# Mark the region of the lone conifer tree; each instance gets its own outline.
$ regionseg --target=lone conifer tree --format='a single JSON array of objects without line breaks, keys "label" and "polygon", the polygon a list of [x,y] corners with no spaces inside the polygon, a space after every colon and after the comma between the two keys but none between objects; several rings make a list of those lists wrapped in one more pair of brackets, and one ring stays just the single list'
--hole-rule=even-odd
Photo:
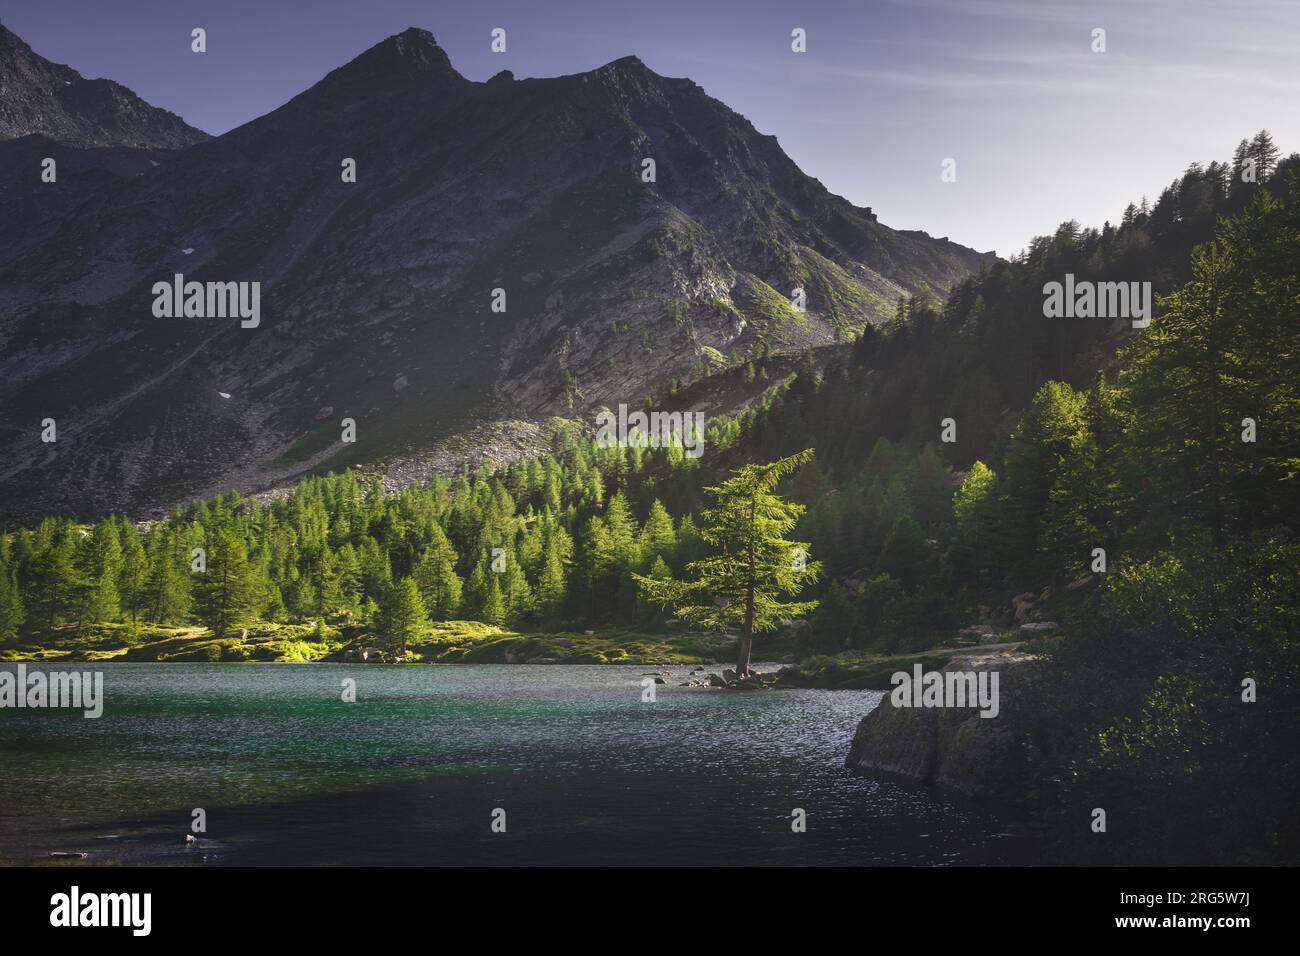
[{"label": "lone conifer tree", "polygon": [[717,553],[686,565],[686,571],[696,579],[685,581],[635,575],[647,601],[669,607],[682,619],[710,628],[739,627],[737,676],[748,676],[754,634],[773,630],[781,618],[805,615],[817,606],[817,601],[780,601],[781,594],[796,595],[819,575],[821,563],[808,561],[808,544],[784,539],[803,513],[804,506],[784,500],[773,491],[782,478],[811,460],[814,451],[810,449],[768,464],[747,464],[720,485],[707,488],[715,503],[704,511],[700,535]]}]

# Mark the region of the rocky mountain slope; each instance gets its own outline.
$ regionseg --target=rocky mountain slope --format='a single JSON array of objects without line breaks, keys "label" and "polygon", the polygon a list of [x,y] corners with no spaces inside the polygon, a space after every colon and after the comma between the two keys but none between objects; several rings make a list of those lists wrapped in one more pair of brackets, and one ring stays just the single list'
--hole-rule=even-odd
[{"label": "rocky mountain slope", "polygon": [[[0,255],[0,519],[57,511],[146,510],[233,486],[249,492],[303,470],[409,454],[488,422],[583,414],[596,405],[669,406],[679,391],[753,357],[822,347],[889,315],[901,292],[942,291],[990,257],[923,233],[891,230],[800,171],[775,142],[689,80],[661,77],[632,57],[574,76],[519,80],[505,72],[481,84],[460,77],[429,33],[412,29],[382,42],[265,117],[61,204],[57,197],[77,176],[49,187],[49,218],[40,234]],[[155,318],[152,285],[178,273],[188,280],[261,283],[261,321],[255,329],[229,318]],[[356,421],[356,443],[339,442],[344,417]],[[57,421],[57,442],[39,441],[45,418]],[[340,176],[344,159],[356,160],[356,183]],[[795,288],[806,290],[806,312],[789,303]],[[644,160],[654,160],[654,182],[643,179]]]},{"label": "rocky mountain slope", "polygon": [[[114,187],[121,180],[141,175],[176,154],[177,150],[211,138],[169,112],[149,105],[127,88],[107,79],[87,80],[70,67],[55,64],[34,52],[24,41],[0,23],[0,265],[51,237],[65,218],[74,213],[83,202]],[[53,160],[55,165],[47,171],[45,161]]]},{"label": "rocky mountain slope", "polygon": [[94,147],[181,148],[208,139],[209,135],[186,124],[179,116],[146,103],[132,91],[109,79],[87,79],[71,67],[53,63],[36,53],[20,38],[0,23],[0,141],[41,134],[63,145],[85,148]]}]

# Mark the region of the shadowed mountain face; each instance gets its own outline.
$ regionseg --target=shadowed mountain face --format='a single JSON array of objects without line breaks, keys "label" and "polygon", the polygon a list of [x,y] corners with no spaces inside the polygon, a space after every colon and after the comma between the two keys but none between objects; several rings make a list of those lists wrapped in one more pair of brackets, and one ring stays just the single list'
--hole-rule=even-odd
[{"label": "shadowed mountain face", "polygon": [[130,90],[108,79],[87,80],[72,68],[47,61],[5,27],[0,24],[0,141],[41,134],[68,147],[99,147],[180,148],[208,139],[208,134],[187,125],[179,116],[146,103]]},{"label": "shadowed mountain face", "polygon": [[[49,216],[32,239],[5,246],[0,265],[0,518],[45,512],[147,511],[231,487],[251,492],[313,467],[411,456],[485,422],[581,414],[597,404],[644,404],[753,355],[799,351],[832,342],[889,315],[901,292],[941,291],[991,258],[925,233],[892,231],[801,172],[775,142],[688,80],[661,78],[632,57],[575,76],[517,81],[507,72],[479,84],[461,77],[426,31],[410,30],[384,41],[280,108],[256,121],[65,201],[77,173],[47,185]],[[179,273],[187,280],[261,283],[260,325],[244,329],[237,318],[156,318],[152,286]],[[340,444],[341,419],[356,420],[356,443]],[[56,421],[57,441],[41,442],[41,421]],[[807,295],[805,313],[789,305],[796,287]],[[340,176],[346,159],[356,160],[356,183]]]}]

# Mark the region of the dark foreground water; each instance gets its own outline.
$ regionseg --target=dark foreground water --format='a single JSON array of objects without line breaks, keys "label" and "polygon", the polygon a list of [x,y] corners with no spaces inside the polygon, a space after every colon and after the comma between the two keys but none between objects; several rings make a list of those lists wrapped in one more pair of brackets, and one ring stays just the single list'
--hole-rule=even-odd
[{"label": "dark foreground water", "polygon": [[[101,719],[84,719],[79,712],[0,709],[0,860],[19,861],[64,849],[90,852],[90,862],[208,865],[856,864],[969,865],[1037,862],[1031,839],[987,809],[939,790],[889,778],[856,776],[842,766],[855,725],[882,697],[878,692],[792,690],[740,693],[676,687],[688,670],[677,666],[653,703],[641,702],[643,666],[431,666],[102,664],[106,703]],[[184,846],[193,808],[206,810],[207,830],[196,849]],[[793,809],[807,811],[807,832],[791,832]],[[357,703],[342,702],[341,681],[357,682]],[[506,833],[492,833],[492,814],[505,810]],[[92,665],[41,665],[29,669],[90,669]]]}]

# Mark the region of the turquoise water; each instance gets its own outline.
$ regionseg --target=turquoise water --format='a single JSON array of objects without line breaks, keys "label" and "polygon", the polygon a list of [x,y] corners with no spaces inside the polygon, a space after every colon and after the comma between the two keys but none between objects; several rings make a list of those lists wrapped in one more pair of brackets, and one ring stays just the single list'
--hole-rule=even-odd
[{"label": "turquoise water", "polygon": [[[791,690],[740,693],[678,687],[689,671],[684,667],[517,665],[433,666],[108,664],[97,667],[104,675],[105,713],[97,721],[69,711],[0,710],[0,858],[44,857],[52,850],[86,851],[94,862],[236,865],[756,864],[961,865],[1035,862],[1035,847],[1023,833],[980,806],[938,790],[890,778],[857,776],[842,767],[856,722],[879,702],[880,692]],[[208,824],[196,848],[183,845],[194,808],[204,808]],[[642,702],[642,675],[655,670],[669,675],[653,703]],[[807,811],[807,832],[791,832],[793,809]],[[357,702],[341,700],[343,679],[356,680]],[[492,833],[493,810],[505,810],[505,833]]]}]

